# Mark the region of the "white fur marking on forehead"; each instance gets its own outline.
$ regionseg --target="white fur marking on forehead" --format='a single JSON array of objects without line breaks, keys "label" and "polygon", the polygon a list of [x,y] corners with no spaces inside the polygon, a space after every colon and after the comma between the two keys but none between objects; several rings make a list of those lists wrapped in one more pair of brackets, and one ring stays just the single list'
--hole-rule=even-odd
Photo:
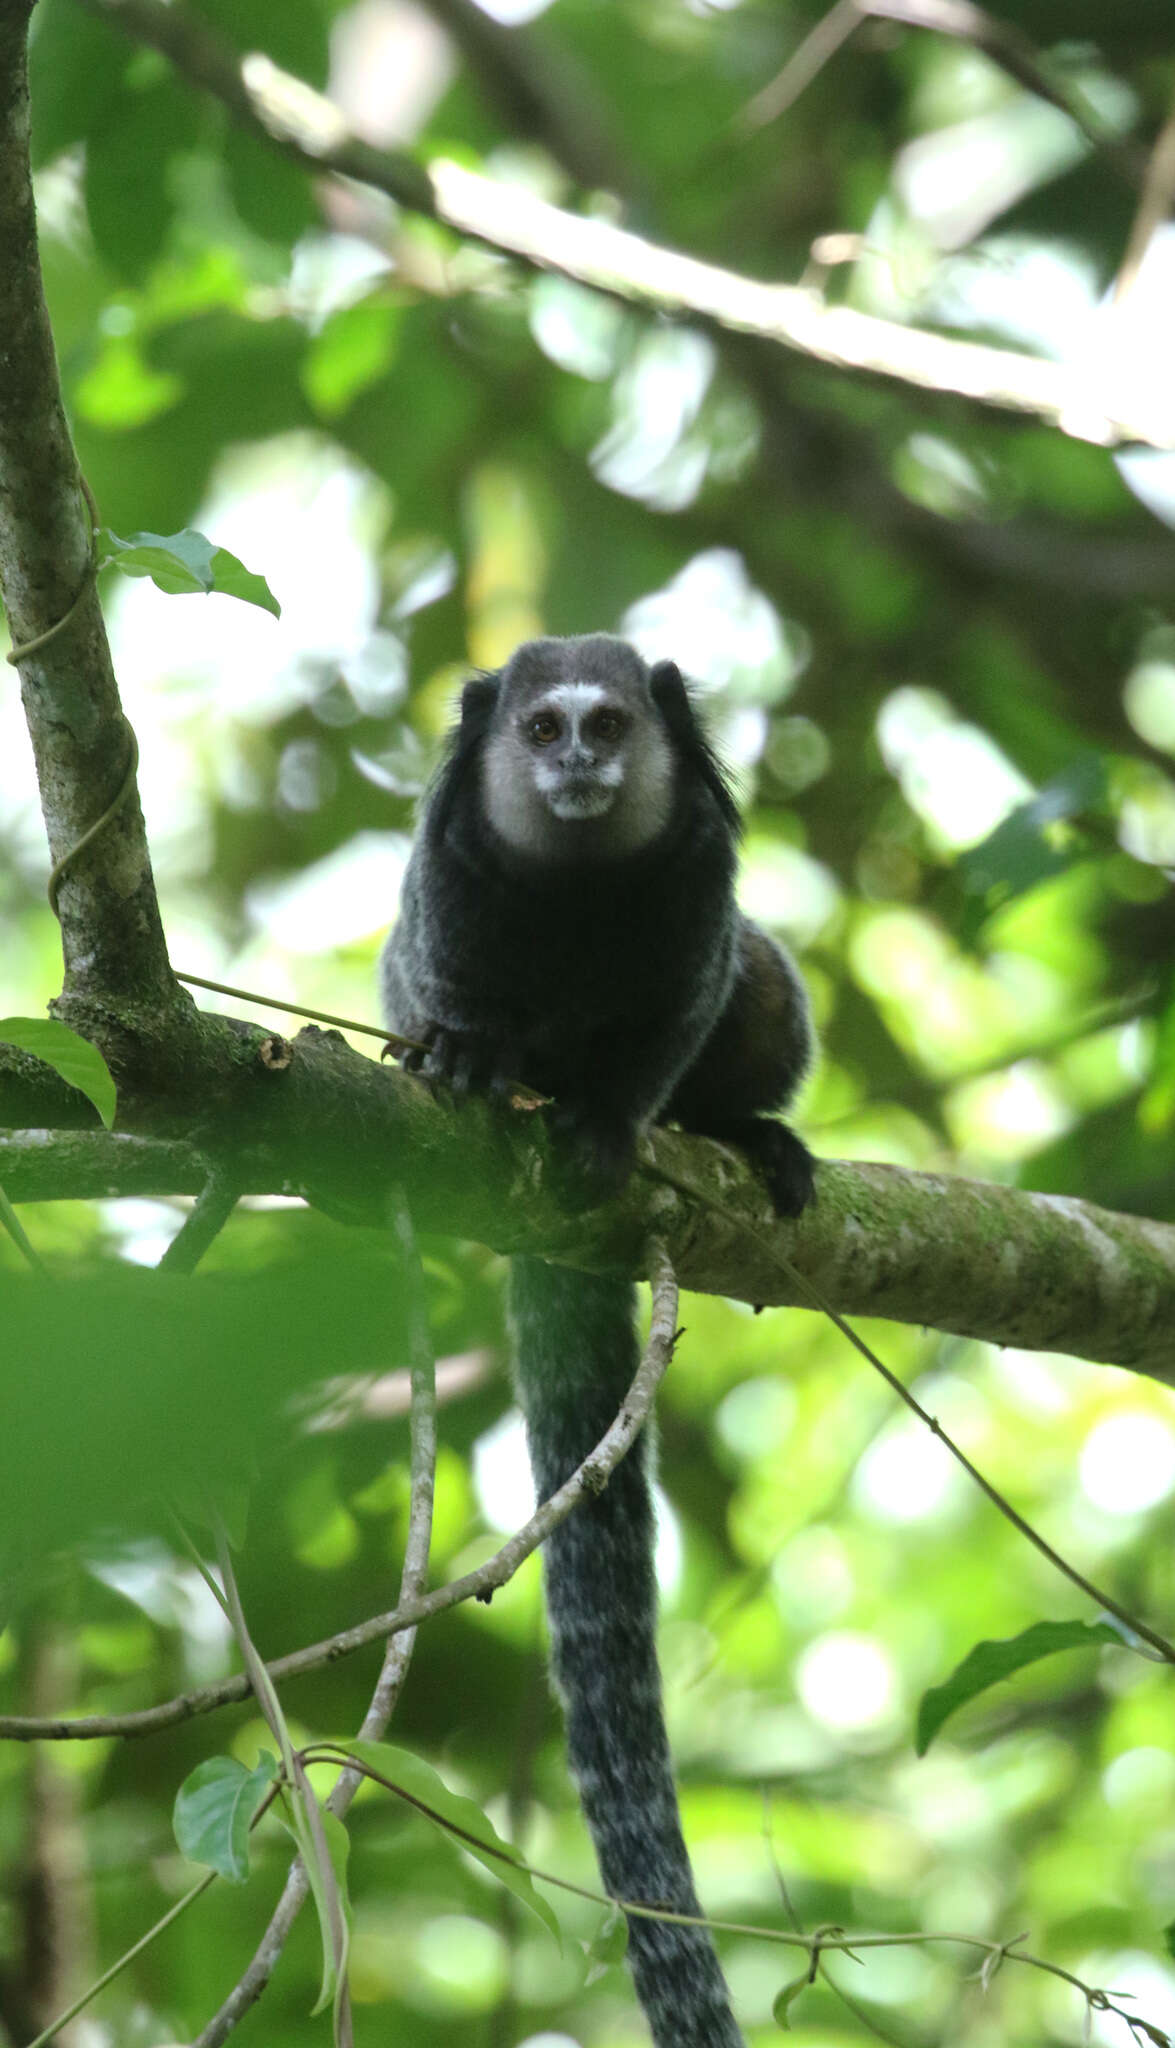
[{"label": "white fur marking on forehead", "polygon": [[559,683],[542,693],[542,702],[560,710],[574,723],[577,718],[581,718],[606,699],[607,691],[600,685],[583,682]]}]

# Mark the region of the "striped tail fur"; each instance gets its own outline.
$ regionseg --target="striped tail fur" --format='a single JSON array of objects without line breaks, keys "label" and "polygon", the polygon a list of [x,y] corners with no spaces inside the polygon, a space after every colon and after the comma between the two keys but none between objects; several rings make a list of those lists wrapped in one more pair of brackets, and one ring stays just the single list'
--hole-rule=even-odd
[{"label": "striped tail fur", "polygon": [[[607,1892],[620,1899],[693,1915],[700,1912],[680,1822],[663,1714],[655,1646],[656,1600],[648,1442],[642,1439],[615,1470],[603,1494],[584,1499],[544,1545],[553,1675],[565,1711],[569,1757]],[[517,1376],[539,1499],[549,1497],[600,1439],[616,1414],[638,1364],[634,1291],[629,1283],[517,1257],[512,1264],[511,1301]],[[745,2048],[709,1932],[629,1916],[628,1958],[656,2048]]]}]

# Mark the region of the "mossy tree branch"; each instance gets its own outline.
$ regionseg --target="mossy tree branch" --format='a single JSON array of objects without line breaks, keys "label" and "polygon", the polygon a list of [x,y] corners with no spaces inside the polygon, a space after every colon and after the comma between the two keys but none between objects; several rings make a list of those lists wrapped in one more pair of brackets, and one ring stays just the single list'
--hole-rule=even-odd
[{"label": "mossy tree branch", "polygon": [[1087,1203],[881,1165],[821,1162],[817,1202],[796,1225],[774,1220],[765,1192],[739,1155],[709,1141],[659,1130],[647,1141],[642,1168],[621,1201],[580,1218],[564,1215],[549,1190],[546,1147],[536,1118],[519,1113],[499,1119],[477,1100],[456,1111],[405,1074],[383,1070],[332,1034],[310,1028],[293,1041],[291,1064],[279,1073],[243,1056],[228,1087],[211,1042],[202,1072],[220,1084],[220,1105],[200,1116],[193,1102],[144,1108],[138,1128],[161,1136],[0,1131],[0,1179],[14,1200],[197,1192],[207,1182],[207,1157],[225,1161],[241,1193],[302,1192],[333,1214],[359,1222],[377,1220],[390,1187],[402,1182],[419,1227],[478,1240],[503,1253],[526,1251],[589,1269],[619,1268],[643,1275],[642,1248],[651,1232],[661,1236],[683,1287],[765,1305],[809,1305],[802,1289],[780,1260],[790,1261],[841,1314],[883,1317],[1028,1349],[1056,1350],[1175,1381],[1175,1227],[1109,1212]]}]

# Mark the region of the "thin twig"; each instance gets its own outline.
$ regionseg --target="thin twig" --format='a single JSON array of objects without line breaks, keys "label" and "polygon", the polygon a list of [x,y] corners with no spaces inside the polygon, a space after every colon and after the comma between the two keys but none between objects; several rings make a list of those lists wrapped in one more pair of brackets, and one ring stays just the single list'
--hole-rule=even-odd
[{"label": "thin twig", "polygon": [[210,1167],[208,1180],[178,1232],[157,1263],[157,1270],[174,1274],[191,1275],[236,1208],[240,1193],[239,1183],[221,1166],[215,1164]]},{"label": "thin twig", "polygon": [[[427,1580],[433,1521],[437,1443],[436,1365],[430,1335],[424,1274],[410,1211],[402,1189],[391,1197],[392,1225],[400,1247],[407,1302],[411,1389],[410,1430],[410,1504],[400,1587],[401,1603],[423,1594]],[[390,1638],[381,1673],[360,1732],[362,1739],[380,1740],[392,1717],[404,1684],[416,1640],[416,1628],[410,1628]],[[344,1776],[328,1802],[333,1812],[343,1812],[343,1787],[347,1787],[345,1804],[349,1804],[359,1781],[350,1784]]]},{"label": "thin twig", "polygon": [[857,0],[836,0],[836,4],[818,21],[792,53],[776,76],[749,101],[737,119],[737,127],[746,132],[756,131],[779,119],[813,82],[825,66],[861,24],[863,12]]},{"label": "thin twig", "polygon": [[18,1214],[2,1185],[0,1185],[0,1224],[10,1237],[30,1268],[42,1273],[46,1270],[43,1260],[30,1240]]},{"label": "thin twig", "polygon": [[791,55],[777,76],[748,103],[738,125],[747,130],[760,129],[785,113],[866,18],[883,19],[969,43],[1033,95],[1067,115],[1092,148],[1105,152],[1116,169],[1131,182],[1138,183],[1139,169],[1133,152],[1123,148],[1079,90],[1061,85],[1045,65],[1031,40],[1017,27],[990,14],[970,0],[838,0]]},{"label": "thin twig", "polygon": [[427,1047],[417,1041],[405,1038],[385,1028],[280,999],[266,994],[222,983],[174,969],[175,978],[184,984],[221,994],[265,1008],[275,1009],[321,1023],[377,1038],[385,1044],[399,1048],[427,1051]]},{"label": "thin twig", "polygon": [[831,1308],[814,1285],[780,1252],[778,1258],[815,1307],[825,1314],[906,1405],[921,1420],[1003,1516],[1037,1551],[1076,1587],[1155,1649],[1164,1661],[1175,1665],[1175,1644],[1143,1622],[1098,1585],[1084,1576],[1032,1526],[969,1458],[938,1421],[836,1310]]},{"label": "thin twig", "polygon": [[[84,851],[106,831],[130,799],[137,798],[137,772],[139,764],[139,749],[136,731],[124,715],[121,720],[127,736],[125,762],[121,779],[114,795],[101,812],[63,851],[54,862],[47,880],[46,891],[49,904],[54,916],[61,920],[59,902],[60,890],[68,874]],[[56,628],[41,636],[38,645],[53,637]],[[84,589],[77,602],[85,595]]]},{"label": "thin twig", "polygon": [[[401,1603],[420,1593],[427,1570],[436,1448],[436,1418],[432,1363],[422,1276],[409,1213],[401,1197],[394,1205],[394,1225],[404,1251],[408,1285],[413,1398],[412,1497],[401,1587]],[[627,1449],[645,1419],[655,1388],[671,1357],[675,1338],[678,1298],[675,1278],[662,1245],[650,1246],[651,1269],[654,1273],[652,1321],[645,1354],[619,1416],[593,1453],[547,1506],[574,1490],[564,1512],[568,1512],[585,1490],[580,1478],[590,1466],[596,1475],[592,1491],[596,1491]],[[266,1988],[307,1891],[307,1876],[299,1858],[291,1867],[285,1889],[250,1965],[228,1998],[193,2043],[191,2048],[218,2048]],[[386,1728],[403,1682],[415,1638],[415,1627],[408,1627],[390,1643],[379,1680],[361,1730],[361,1737],[378,1741]],[[326,1803],[341,1818],[367,1772],[348,1763]]]},{"label": "thin twig", "polygon": [[45,2048],[86,2005],[142,1953],[216,1881],[218,1873],[210,1869],[141,1937],[98,1979],[29,2044],[27,2048]]},{"label": "thin twig", "polygon": [[[763,1820],[762,1831],[768,1858],[780,1895],[782,1905],[794,1932],[805,1939],[802,1923],[792,1900],[784,1872],[777,1853],[773,1836],[770,1788],[765,1784],[762,1789],[763,1805]],[[887,2048],[902,2048],[902,2044],[892,2035],[885,2032],[870,2013],[839,1985],[821,1961],[820,1970],[828,1987],[865,2030],[887,2044]],[[817,1955],[814,1949],[810,1969],[814,1970]],[[822,1940],[820,1946],[827,1947],[827,1940]]]},{"label": "thin twig", "polygon": [[[400,1587],[400,1603],[422,1594],[426,1582],[432,1527],[437,1445],[435,1366],[429,1330],[424,1278],[411,1218],[401,1190],[390,1201],[392,1224],[402,1254],[400,1269],[408,1305],[411,1386],[410,1433],[410,1507]],[[266,1989],[310,1886],[304,1864],[297,1856],[290,1867],[283,1891],[258,1948],[242,1976],[193,2044],[193,2048],[218,2048]],[[392,1636],[359,1734],[363,1739],[379,1740],[386,1730],[401,1691],[416,1640],[414,1627]],[[343,1819],[363,1779],[357,1769],[343,1769],[325,1804],[338,1819]]]},{"label": "thin twig", "polygon": [[[653,1296],[653,1320],[645,1353],[618,1415],[598,1443],[572,1475],[489,1560],[460,1579],[403,1602],[390,1611],[266,1665],[275,1683],[333,1662],[382,1637],[398,1633],[471,1598],[483,1598],[502,1587],[584,1496],[599,1493],[642,1429],[672,1352],[676,1295],[676,1278],[664,1247],[655,1241],[647,1253]],[[137,1713],[61,1720],[0,1716],[0,1739],[84,1740],[110,1736],[133,1737],[156,1732],[247,1696],[249,1683],[241,1674]]]},{"label": "thin twig", "polygon": [[714,1213],[737,1225],[789,1278],[813,1308],[825,1315],[948,1451],[1006,1520],[1075,1586],[1155,1649],[1165,1662],[1175,1664],[1175,1646],[1073,1567],[1018,1511],[970,1459],[934,1417],[787,1255],[702,1189],[675,1175],[662,1175],[673,1186],[690,1195]]},{"label": "thin twig", "polygon": [[[290,1823],[303,1852],[296,1861],[302,1872],[302,1896],[309,1887],[305,1858],[308,1854],[317,1865],[316,1897],[320,1910],[320,1931],[335,1986],[336,2042],[339,2048],[352,2048],[350,2007],[345,1975],[349,1930],[324,1834],[317,1796],[310,1785],[301,1756],[294,1752],[288,1727],[271,1678],[248,1632],[226,1537],[221,1527],[217,1535],[218,1562],[232,1626],[255,1698],[281,1754],[283,1779],[291,1798]],[[235,2016],[220,2033],[211,2032],[211,2040],[222,2039],[235,2023]],[[302,1901],[300,1896],[290,1915],[291,1924]],[[261,1947],[268,1944],[268,1930]]]},{"label": "thin twig", "polygon": [[1130,182],[1137,183],[1141,171],[1132,151],[1123,150],[1080,89],[1063,86],[1046,66],[1029,37],[1016,26],[989,13],[969,0],[856,0],[863,14],[918,28],[968,43],[1039,99],[1053,106],[1071,120],[1092,148],[1103,151],[1114,166]]},{"label": "thin twig", "polygon": [[1170,215],[1175,204],[1175,107],[1173,107],[1157,139],[1149,160],[1140,199],[1124,255],[1112,292],[1112,302],[1116,311],[1122,308],[1134,286],[1155,233]]},{"label": "thin twig", "polygon": [[[857,1961],[856,1950],[930,1946],[945,1943],[976,1948],[998,1964],[1009,1959],[1050,1975],[1079,1990],[1091,2010],[1111,2012],[1131,2025],[1140,2024],[1112,2000],[1134,1995],[1092,1986],[1064,1967],[1022,1950],[1023,1933],[1000,1942],[972,1934],[938,1930],[919,1932],[849,1933],[840,1925],[824,1926],[808,1933],[681,1912],[615,1897],[576,1883],[521,1859],[504,1845],[470,1833],[366,1763],[355,1766],[365,1776],[425,1816],[455,1840],[476,1848],[479,1857],[496,1859],[557,1890],[627,1915],[672,1926],[699,1927],[714,1932],[749,1937],[774,1945],[805,1950],[812,1969],[825,1951],[838,1951]],[[311,1743],[302,1753],[304,1763],[333,1760],[345,1752],[341,1744]]]},{"label": "thin twig", "polygon": [[[387,1052],[413,1052],[428,1054],[431,1048],[424,1042],[406,1037],[382,1026],[377,1026],[235,986],[221,983],[174,969],[175,979],[185,984],[228,996],[265,1008],[271,1008],[353,1032],[378,1038]],[[511,1107],[522,1110],[541,1106],[548,1100],[521,1081],[508,1081]]]},{"label": "thin twig", "polygon": [[232,1618],[226,1592],[206,1563],[196,1543],[174,1508],[168,1505],[168,1520],[178,1540],[211,1596],[220,1609],[231,1628]]}]

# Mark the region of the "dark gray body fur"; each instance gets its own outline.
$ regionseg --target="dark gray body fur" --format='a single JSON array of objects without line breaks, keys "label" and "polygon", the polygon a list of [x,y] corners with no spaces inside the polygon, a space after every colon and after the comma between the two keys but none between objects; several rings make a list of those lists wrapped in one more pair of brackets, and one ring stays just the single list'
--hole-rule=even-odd
[{"label": "dark gray body fur", "polygon": [[[786,1105],[808,1063],[811,1033],[801,984],[789,958],[734,907],[736,812],[672,663],[649,669],[625,643],[601,636],[526,644],[499,675],[468,684],[446,762],[427,800],[405,880],[400,918],[382,958],[387,1023],[431,1048],[408,1063],[457,1088],[500,1090],[519,1079],[550,1095],[566,1194],[573,1202],[607,1196],[627,1177],[639,1125],[659,1116],[743,1145],[763,1169],[780,1213],[797,1213],[811,1192],[811,1156],[787,1127],[760,1114]],[[618,1469],[602,1497],[583,1503],[545,1546],[554,1675],[566,1709],[569,1755],[610,1894],[695,1915],[699,1910],[681,1831],[660,1701],[647,1444],[640,1444]],[[540,1499],[560,1485],[613,1420],[636,1367],[633,1289],[625,1282],[515,1259],[510,1293],[517,1376]],[[709,1935],[630,1917],[629,1958],[657,2048],[737,2048],[741,2040]]]}]

